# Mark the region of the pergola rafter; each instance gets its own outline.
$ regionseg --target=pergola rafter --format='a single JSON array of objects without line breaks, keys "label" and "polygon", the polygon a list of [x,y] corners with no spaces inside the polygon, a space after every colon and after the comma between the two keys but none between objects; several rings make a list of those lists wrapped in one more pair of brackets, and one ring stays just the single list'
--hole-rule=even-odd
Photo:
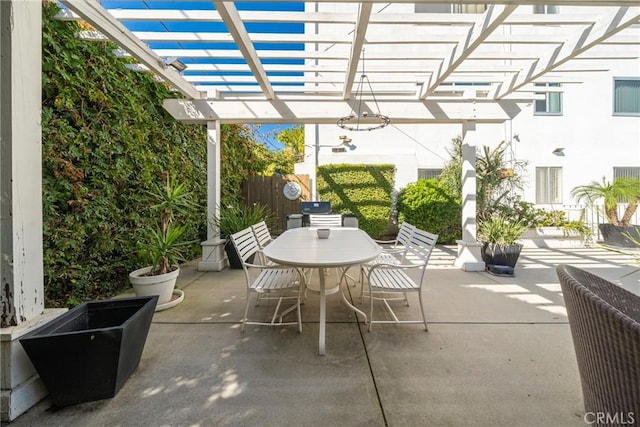
[{"label": "pergola rafter", "polygon": [[352,89],[356,74],[358,70],[358,65],[360,61],[364,40],[372,11],[372,4],[368,3],[364,3],[359,6],[358,16],[355,25],[355,29],[351,46],[348,69],[346,73],[343,88],[343,99],[348,99],[351,97]]},{"label": "pergola rafter", "polygon": [[152,71],[177,88],[185,95],[192,98],[198,98],[201,96],[200,92],[182,77],[177,71],[172,69],[163,63],[162,59],[145,44],[138,39],[121,23],[115,19],[104,9],[97,2],[85,0],[65,0],[65,5],[71,10],[94,27],[103,34],[115,41],[133,56]]},{"label": "pergola rafter", "polygon": [[487,39],[498,26],[515,10],[517,6],[510,5],[506,6],[498,5],[490,5],[482,16],[473,26],[469,28],[467,35],[453,48],[435,77],[429,86],[420,95],[419,99],[425,99],[436,90],[438,86],[444,82],[456,69],[466,59],[478,48],[483,41]]},{"label": "pergola rafter", "polygon": [[265,71],[261,64],[260,59],[248,34],[245,28],[241,18],[233,2],[227,1],[213,1],[218,11],[244,59],[245,59],[248,65],[264,94],[267,99],[273,99],[275,95]]}]

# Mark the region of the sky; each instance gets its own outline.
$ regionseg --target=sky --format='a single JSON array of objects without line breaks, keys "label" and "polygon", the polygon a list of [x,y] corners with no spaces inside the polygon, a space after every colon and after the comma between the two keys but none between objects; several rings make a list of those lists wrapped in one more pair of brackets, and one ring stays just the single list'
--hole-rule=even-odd
[{"label": "sky", "polygon": [[[140,0],[102,0],[102,5],[107,9],[130,8],[139,9],[151,9],[214,10],[215,6],[210,0],[180,1]],[[227,32],[225,23],[207,22],[145,22],[123,21],[124,25],[131,31],[211,32]],[[255,10],[284,11],[304,11],[304,2],[235,2],[237,9],[241,11]],[[149,47],[158,49],[237,49],[235,43],[179,42],[149,42]],[[248,32],[269,33],[304,33],[304,24],[298,23],[281,24],[249,22],[245,25]],[[275,138],[275,133],[292,126],[287,124],[269,125],[260,125],[256,133],[259,141],[265,144],[270,149],[278,150],[283,147]],[[201,63],[230,64],[246,64],[243,58],[179,58],[184,64]],[[257,50],[304,50],[304,43],[262,43],[254,45]],[[281,64],[302,63],[302,60],[272,59],[266,59],[262,63]],[[303,73],[269,72],[266,75],[295,76]],[[238,76],[245,75],[251,75],[251,72],[226,72],[221,74]],[[202,72],[186,70],[184,75],[198,75]]]},{"label": "sky", "polygon": [[285,129],[294,126],[290,124],[261,124],[255,131],[258,141],[266,145],[269,149],[278,151],[284,147],[275,137],[277,133]]}]

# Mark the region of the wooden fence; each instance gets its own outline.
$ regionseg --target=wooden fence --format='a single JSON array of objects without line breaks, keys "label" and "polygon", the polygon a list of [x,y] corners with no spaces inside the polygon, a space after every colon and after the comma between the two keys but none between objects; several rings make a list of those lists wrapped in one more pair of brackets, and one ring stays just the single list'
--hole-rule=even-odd
[{"label": "wooden fence", "polygon": [[[291,214],[301,214],[301,201],[309,201],[311,196],[311,181],[308,175],[276,175],[272,176],[251,176],[243,183],[242,190],[243,199],[246,205],[260,204],[266,206],[273,212],[276,222],[271,229],[272,234],[278,234],[286,230],[287,216]],[[302,189],[302,193],[299,199],[291,201],[286,198],[283,193],[283,187],[289,182],[297,182]]]}]

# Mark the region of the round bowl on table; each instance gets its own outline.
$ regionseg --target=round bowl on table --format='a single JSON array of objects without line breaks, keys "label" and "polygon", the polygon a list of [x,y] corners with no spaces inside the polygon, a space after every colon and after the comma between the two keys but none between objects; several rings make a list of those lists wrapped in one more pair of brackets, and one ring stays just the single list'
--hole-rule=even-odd
[{"label": "round bowl on table", "polygon": [[316,231],[318,238],[322,239],[326,239],[329,237],[331,230],[327,228],[320,228],[316,230]]}]

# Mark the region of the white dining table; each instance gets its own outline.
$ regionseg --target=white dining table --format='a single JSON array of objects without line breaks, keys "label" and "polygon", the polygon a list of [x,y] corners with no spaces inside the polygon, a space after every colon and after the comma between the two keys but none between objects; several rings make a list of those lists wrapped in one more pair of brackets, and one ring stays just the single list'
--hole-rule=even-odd
[{"label": "white dining table", "polygon": [[[304,268],[318,268],[320,303],[319,342],[319,355],[325,355],[326,303],[327,288],[325,281],[325,268],[347,267],[360,264],[376,258],[382,250],[365,232],[357,228],[336,227],[331,229],[330,236],[324,240],[317,236],[317,227],[303,227],[288,230],[283,233],[264,248],[264,255],[276,263]],[[343,298],[350,307],[355,309],[347,300]],[[336,287],[341,286],[338,282]]]}]

